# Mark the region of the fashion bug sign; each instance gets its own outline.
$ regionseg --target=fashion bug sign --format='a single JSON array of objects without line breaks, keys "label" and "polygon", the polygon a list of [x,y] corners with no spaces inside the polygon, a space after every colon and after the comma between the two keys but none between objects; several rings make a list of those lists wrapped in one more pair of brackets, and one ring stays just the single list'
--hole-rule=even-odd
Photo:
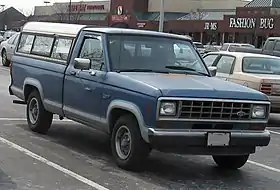
[{"label": "fashion bug sign", "polygon": [[256,28],[265,29],[274,29],[274,18],[239,18],[229,18],[229,27],[232,28],[252,29]]}]

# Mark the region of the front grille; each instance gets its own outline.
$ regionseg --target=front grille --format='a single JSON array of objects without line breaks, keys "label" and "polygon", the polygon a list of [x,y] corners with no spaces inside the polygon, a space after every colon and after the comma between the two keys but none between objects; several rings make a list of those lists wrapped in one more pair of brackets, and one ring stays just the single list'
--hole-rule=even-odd
[{"label": "front grille", "polygon": [[234,102],[227,102],[211,100],[207,101],[203,100],[185,100],[181,101],[181,110],[179,110],[179,118],[182,119],[208,119],[229,120],[246,120],[250,119],[250,113],[252,105],[252,103]]}]

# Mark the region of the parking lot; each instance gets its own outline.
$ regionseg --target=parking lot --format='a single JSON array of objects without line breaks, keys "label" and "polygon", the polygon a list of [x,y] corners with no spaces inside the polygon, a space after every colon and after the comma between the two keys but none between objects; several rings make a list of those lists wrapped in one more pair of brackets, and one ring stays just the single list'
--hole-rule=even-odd
[{"label": "parking lot", "polygon": [[141,171],[138,173],[124,171],[118,168],[112,160],[107,136],[92,130],[79,124],[66,120],[61,121],[55,119],[48,135],[40,135],[32,132],[28,129],[25,117],[25,105],[12,105],[13,97],[9,96],[8,91],[8,86],[10,82],[10,78],[8,69],[1,66],[0,69],[0,113],[0,179],[0,190],[17,189],[45,189],[47,190],[62,189],[72,190],[83,189],[155,189],[261,189],[278,190],[280,185],[280,128],[277,130],[277,115],[272,115],[270,129],[272,138],[268,147],[258,149],[256,154],[252,155],[249,162],[242,168],[237,171],[224,171],[217,169],[211,157],[203,156],[183,156],[153,152]]}]

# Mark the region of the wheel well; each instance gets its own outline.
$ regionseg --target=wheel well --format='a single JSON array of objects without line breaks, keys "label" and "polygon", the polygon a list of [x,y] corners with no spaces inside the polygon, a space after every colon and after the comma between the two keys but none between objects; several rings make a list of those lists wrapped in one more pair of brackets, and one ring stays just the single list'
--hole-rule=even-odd
[{"label": "wheel well", "polygon": [[35,90],[39,91],[38,90],[36,87],[35,87],[31,85],[25,85],[24,91],[24,95],[25,101],[27,101],[29,94]]},{"label": "wheel well", "polygon": [[131,112],[124,109],[119,108],[115,108],[111,111],[109,119],[109,125],[110,133],[111,133],[116,122],[121,116],[129,114],[133,116],[136,120],[138,123],[138,121],[135,115]]}]

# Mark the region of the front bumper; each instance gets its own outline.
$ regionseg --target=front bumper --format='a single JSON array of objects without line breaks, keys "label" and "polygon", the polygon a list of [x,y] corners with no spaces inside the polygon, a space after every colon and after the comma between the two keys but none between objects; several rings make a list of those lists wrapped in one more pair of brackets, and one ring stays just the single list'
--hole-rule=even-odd
[{"label": "front bumper", "polygon": [[222,131],[225,132],[230,132],[230,139],[229,146],[221,147],[207,147],[207,132],[211,132],[208,130],[201,130],[203,131],[195,130],[175,130],[159,129],[149,128],[149,141],[152,147],[163,151],[172,152],[185,153],[190,154],[213,155],[218,155],[223,154],[227,155],[232,154],[241,154],[254,153],[257,146],[267,146],[270,141],[270,133],[267,131]]}]

